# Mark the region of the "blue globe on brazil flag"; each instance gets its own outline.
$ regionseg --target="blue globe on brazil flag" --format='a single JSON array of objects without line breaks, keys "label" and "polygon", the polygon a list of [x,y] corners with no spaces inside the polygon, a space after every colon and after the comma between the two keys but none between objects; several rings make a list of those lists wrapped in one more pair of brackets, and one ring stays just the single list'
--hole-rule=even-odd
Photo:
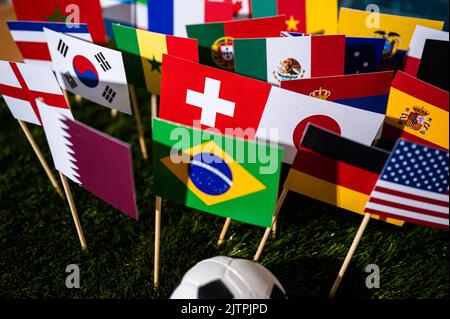
[{"label": "blue globe on brazil flag", "polygon": [[76,74],[78,78],[82,83],[88,87],[93,88],[97,86],[99,82],[99,76],[97,71],[95,67],[86,57],[80,55],[76,55],[73,60],[73,67]]},{"label": "blue globe on brazil flag", "polygon": [[201,153],[194,156],[191,161],[189,169],[189,176],[195,186],[204,193],[212,196],[216,196],[224,194],[232,187],[233,179],[231,170],[228,164],[224,162],[221,158],[213,154],[207,153]]}]

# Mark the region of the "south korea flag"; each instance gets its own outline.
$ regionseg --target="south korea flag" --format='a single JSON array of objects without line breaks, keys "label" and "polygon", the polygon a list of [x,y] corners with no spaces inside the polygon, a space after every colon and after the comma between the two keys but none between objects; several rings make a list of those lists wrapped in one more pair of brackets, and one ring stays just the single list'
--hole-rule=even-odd
[{"label": "south korea flag", "polygon": [[45,28],[44,30],[52,60],[52,66],[57,76],[60,85],[65,89],[75,94],[78,94],[89,100],[109,108],[113,108],[124,113],[131,114],[131,110],[127,80],[121,52],[106,48]]}]

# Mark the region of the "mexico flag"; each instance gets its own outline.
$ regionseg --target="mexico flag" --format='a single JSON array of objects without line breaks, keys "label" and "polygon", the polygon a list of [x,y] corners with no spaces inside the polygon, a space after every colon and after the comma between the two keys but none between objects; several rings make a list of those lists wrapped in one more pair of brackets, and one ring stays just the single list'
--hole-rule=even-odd
[{"label": "mexico flag", "polygon": [[314,34],[337,34],[338,6],[338,0],[251,0],[252,16],[255,18],[270,16],[281,14],[286,15],[285,26],[285,30],[289,31]]},{"label": "mexico flag", "polygon": [[14,0],[12,1],[16,14],[18,20],[49,22],[78,23],[86,23],[91,33],[93,41],[99,44],[106,44],[105,28],[102,13],[102,9],[99,0],[42,0],[38,1],[20,0]]},{"label": "mexico flag", "polygon": [[[159,116],[164,119],[193,127],[198,120],[203,128],[216,128],[222,133],[252,139],[256,138],[278,142],[285,147],[285,162],[291,163],[296,153],[296,147],[299,143],[306,125],[311,122],[339,132],[343,136],[367,145],[371,145],[384,120],[384,114],[368,111],[323,100],[274,87],[267,83],[166,55],[163,59],[164,69],[162,80],[160,108]],[[180,72],[190,75],[180,77]]]},{"label": "mexico flag", "polygon": [[194,38],[198,40],[200,63],[228,70],[234,70],[234,57],[233,40],[236,38],[250,38],[273,37],[279,37],[280,32],[284,30],[284,16],[277,16],[277,17],[254,19],[238,20],[219,23],[212,23],[189,25],[186,27],[189,38]]},{"label": "mexico flag", "polygon": [[87,99],[106,107],[116,109],[127,114],[131,114],[131,110],[128,89],[128,85],[121,52],[106,48],[60,33],[48,29],[44,29],[52,59],[52,65],[60,83],[63,88],[75,94],[79,94]]},{"label": "mexico flag", "polygon": [[148,12],[148,29],[153,32],[186,37],[186,25],[209,22],[232,20],[233,16],[233,3],[228,1],[200,0],[147,0]]},{"label": "mexico flag", "polygon": [[385,124],[383,128],[383,138],[393,144],[399,138],[403,138],[410,141],[432,147],[448,150],[449,146],[449,92],[445,91],[413,77],[403,72],[398,72],[392,83],[387,110]]},{"label": "mexico flag", "polygon": [[[337,131],[328,131],[314,125],[309,125],[302,138],[299,151],[285,181],[284,188],[355,213],[364,214],[366,205],[389,156],[388,152],[374,147],[366,146],[340,136]],[[403,221],[385,217],[385,221],[398,225],[402,225]],[[373,215],[378,220],[380,217]]]},{"label": "mexico flag", "polygon": [[344,75],[345,49],[345,36],[341,35],[332,35],[328,36],[313,36],[291,37],[248,39],[236,39],[234,42],[234,48],[235,72],[239,74],[262,80],[277,85],[282,81],[325,76],[340,75]]},{"label": "mexico flag", "polygon": [[421,60],[425,45],[427,39],[449,41],[449,33],[444,31],[437,30],[419,25],[417,25],[414,33],[410,43],[409,49],[407,53],[404,68],[404,72],[409,74],[415,77],[417,77]]},{"label": "mexico flag", "polygon": [[164,53],[186,59],[191,61],[198,62],[198,53],[197,40],[178,37],[136,29],[129,27],[113,24],[113,28],[114,36],[117,48],[123,52],[123,56],[128,79],[134,84],[147,89],[151,93],[160,95],[160,90],[162,67],[162,58]]},{"label": "mexico flag", "polygon": [[67,103],[55,77],[50,67],[44,65],[15,63],[15,62],[0,61],[0,93],[3,97],[14,118],[26,122],[38,125],[41,125],[41,117],[36,103],[36,99],[41,99],[50,106],[56,108],[69,112]]}]

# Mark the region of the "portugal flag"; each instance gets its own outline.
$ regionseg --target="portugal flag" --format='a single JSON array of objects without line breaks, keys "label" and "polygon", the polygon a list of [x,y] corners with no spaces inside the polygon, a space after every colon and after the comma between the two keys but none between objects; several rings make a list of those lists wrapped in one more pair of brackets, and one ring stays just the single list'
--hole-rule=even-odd
[{"label": "portugal flag", "polygon": [[449,92],[443,90],[417,79],[412,76],[402,72],[398,72],[393,81],[390,93],[385,123],[383,130],[383,138],[388,141],[394,144],[398,138],[403,138],[413,142],[418,143],[437,148],[448,150],[449,146]]},{"label": "portugal flag", "polygon": [[234,56],[233,39],[238,38],[251,38],[274,37],[279,37],[280,32],[284,30],[284,16],[277,16],[268,18],[240,20],[216,23],[195,24],[186,26],[188,37],[198,39],[200,63],[228,70],[234,70]]},{"label": "portugal flag", "polygon": [[[371,193],[388,158],[389,152],[360,144],[344,138],[333,132],[325,130],[313,125],[309,125],[301,142],[301,147],[290,170],[284,186],[287,189],[324,202],[356,213],[363,214]],[[388,218],[385,221],[402,226],[402,221]],[[378,215],[373,217],[379,219]]]},{"label": "portugal flag", "polygon": [[[195,121],[199,121],[203,128],[215,128],[224,134],[235,135],[249,139],[257,138],[281,143],[285,148],[285,162],[291,163],[294,157],[305,127],[310,122],[332,129],[338,130],[343,136],[367,145],[371,145],[384,120],[385,114],[323,100],[274,87],[268,83],[170,56],[165,55],[163,59],[164,71],[162,78],[160,109],[159,116],[164,119],[193,127]],[[277,138],[270,135],[276,130]],[[234,129],[230,134],[227,129]],[[180,77],[180,73],[188,75]]]},{"label": "portugal flag", "polygon": [[[157,195],[195,209],[263,227],[270,227],[276,203],[280,173],[282,153],[282,149],[268,144],[258,144],[240,139],[235,139],[218,134],[214,134],[158,119],[153,119],[154,169],[155,191]],[[263,163],[255,154],[267,154],[270,158],[270,163]],[[175,134],[184,139],[180,140],[174,139]]]}]

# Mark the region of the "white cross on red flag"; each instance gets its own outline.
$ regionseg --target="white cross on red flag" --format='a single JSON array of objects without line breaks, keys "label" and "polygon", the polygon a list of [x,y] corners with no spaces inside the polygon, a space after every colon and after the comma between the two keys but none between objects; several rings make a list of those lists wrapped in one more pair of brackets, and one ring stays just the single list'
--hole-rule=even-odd
[{"label": "white cross on red flag", "polygon": [[42,65],[17,63],[5,61],[0,61],[0,92],[14,117],[19,120],[34,124],[41,125],[41,119],[38,108],[36,104],[36,99],[41,99],[47,104],[58,108],[67,109],[70,113],[66,100],[50,67]]}]

